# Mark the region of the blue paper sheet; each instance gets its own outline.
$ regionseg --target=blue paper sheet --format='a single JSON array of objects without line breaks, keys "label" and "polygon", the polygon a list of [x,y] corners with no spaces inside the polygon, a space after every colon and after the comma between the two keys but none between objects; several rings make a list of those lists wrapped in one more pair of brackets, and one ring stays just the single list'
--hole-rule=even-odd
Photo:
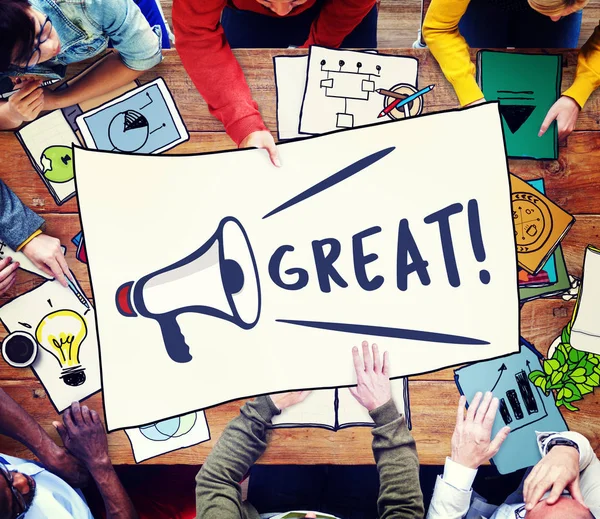
[{"label": "blue paper sheet", "polygon": [[529,373],[537,369],[541,369],[541,354],[521,337],[521,349],[519,353],[480,362],[455,370],[455,381],[461,394],[465,395],[469,404],[477,391],[492,391],[501,401],[492,432],[492,439],[505,424],[511,427],[511,432],[498,453],[492,460],[501,474],[507,474],[523,468],[535,465],[541,458],[537,444],[535,431],[566,431],[568,427],[557,407],[552,393],[547,396],[530,382],[528,378]]}]

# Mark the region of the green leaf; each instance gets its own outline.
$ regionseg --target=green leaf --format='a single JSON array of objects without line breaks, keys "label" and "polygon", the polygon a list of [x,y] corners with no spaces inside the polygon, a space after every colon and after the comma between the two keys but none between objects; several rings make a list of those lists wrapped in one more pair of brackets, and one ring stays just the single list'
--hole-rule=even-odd
[{"label": "green leaf", "polygon": [[551,378],[550,380],[552,385],[558,384],[562,379],[564,375],[563,374],[563,373],[559,371],[555,371],[551,376]]},{"label": "green leaf", "polygon": [[565,395],[565,388],[563,388],[558,392],[557,397],[558,400],[562,400]]},{"label": "green leaf", "polygon": [[557,400],[556,403],[556,407],[559,407],[564,404],[564,401],[562,400]]},{"label": "green leaf", "polygon": [[588,358],[589,362],[594,365],[596,365],[600,364],[600,360],[597,355],[589,355]]},{"label": "green leaf", "polygon": [[551,374],[558,369],[559,369],[560,365],[557,360],[553,359],[549,359],[544,361],[543,366],[544,370],[548,376],[549,375]]},{"label": "green leaf", "polygon": [[579,383],[585,383],[586,381],[586,377],[585,368],[577,367],[570,375],[571,378],[574,382]]},{"label": "green leaf", "polygon": [[573,405],[567,402],[565,402],[564,405],[565,408],[571,411],[578,411],[579,409]]},{"label": "green leaf", "polygon": [[535,382],[539,377],[543,377],[544,375],[544,373],[543,372],[539,370],[535,370],[529,374],[529,378],[531,382],[535,383]]},{"label": "green leaf", "polygon": [[572,348],[569,352],[569,361],[573,363],[577,363],[583,358],[586,356],[586,353]]},{"label": "green leaf", "polygon": [[557,360],[560,364],[561,366],[565,364],[567,360],[567,355],[562,351],[558,349],[554,351],[552,358]]},{"label": "green leaf", "polygon": [[561,342],[564,343],[570,343],[570,331],[567,325],[567,327],[564,328],[561,335]]},{"label": "green leaf", "polygon": [[570,365],[568,364],[564,364],[561,369],[561,372],[565,373],[570,369]]},{"label": "green leaf", "polygon": [[540,378],[539,381],[541,381],[539,385],[540,389],[548,396],[547,383],[548,382],[546,378]]},{"label": "green leaf", "polygon": [[577,398],[581,397],[581,393],[575,384],[571,382],[567,382],[565,385],[565,389],[569,391],[572,394],[566,394],[567,399],[568,397],[569,399],[571,395],[575,395]]},{"label": "green leaf", "polygon": [[586,384],[588,384],[594,386],[600,386],[600,375],[597,373],[593,373],[587,377]]},{"label": "green leaf", "polygon": [[593,392],[594,391],[593,387],[586,383],[584,384],[577,384],[577,387],[580,391],[582,395],[585,395]]}]

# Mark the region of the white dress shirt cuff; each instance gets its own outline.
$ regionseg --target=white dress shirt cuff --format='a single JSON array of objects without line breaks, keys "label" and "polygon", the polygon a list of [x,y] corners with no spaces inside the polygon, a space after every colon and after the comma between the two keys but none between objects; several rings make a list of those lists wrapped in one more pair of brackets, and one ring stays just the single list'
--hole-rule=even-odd
[{"label": "white dress shirt cuff", "polygon": [[477,473],[477,469],[473,469],[462,465],[454,461],[447,457],[445,463],[443,477],[444,481],[457,489],[467,492],[471,490],[473,482]]}]

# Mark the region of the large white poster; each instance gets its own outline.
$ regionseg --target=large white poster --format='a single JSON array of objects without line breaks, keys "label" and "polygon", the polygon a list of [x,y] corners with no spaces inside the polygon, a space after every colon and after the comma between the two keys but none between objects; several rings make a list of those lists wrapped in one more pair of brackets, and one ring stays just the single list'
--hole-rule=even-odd
[{"label": "large white poster", "polygon": [[472,108],[356,129],[279,145],[283,168],[274,168],[263,150],[247,150],[191,156],[139,156],[75,149],[76,180],[96,307],[107,423],[110,430],[140,425],[240,398],[284,390],[347,386],[356,383],[350,349],[365,338],[390,352],[393,378],[517,352],[519,335],[516,261],[507,166],[497,103]]}]

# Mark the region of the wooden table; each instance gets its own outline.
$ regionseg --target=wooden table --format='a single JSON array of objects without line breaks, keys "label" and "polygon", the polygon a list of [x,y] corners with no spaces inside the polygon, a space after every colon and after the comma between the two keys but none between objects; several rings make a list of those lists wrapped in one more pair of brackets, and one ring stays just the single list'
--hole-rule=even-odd
[{"label": "wooden table", "polygon": [[[524,179],[545,177],[547,196],[576,217],[577,221],[562,243],[569,273],[580,278],[585,248],[589,243],[600,244],[600,96],[595,94],[579,117],[577,129],[560,149],[559,160],[552,161],[515,160],[510,163],[511,171]],[[86,266],[75,259],[71,239],[80,229],[76,198],[58,207],[34,170],[17,140],[11,132],[0,132],[1,177],[23,201],[46,219],[48,234],[58,237],[67,247],[67,261],[90,298],[91,290]],[[287,429],[274,431],[268,450],[260,462],[271,464],[373,464],[370,428],[358,427],[335,432],[321,429]],[[441,465],[449,452],[458,395],[451,368],[438,372],[410,378],[410,402],[413,420],[413,434],[417,442],[421,463]],[[219,122],[210,115],[205,104],[185,72],[175,51],[167,51],[164,63],[140,77],[143,83],[162,75],[168,85],[191,134],[190,140],[172,151],[181,155],[235,148]],[[521,334],[544,354],[572,315],[574,303],[555,298],[538,300],[525,304],[521,312]],[[267,126],[276,132],[275,89],[272,60],[274,55],[302,53],[294,50],[243,50],[236,53]],[[0,361],[0,385],[57,439],[51,423],[56,414],[41,385],[30,370],[17,370]],[[225,426],[237,413],[243,400],[206,410],[212,440],[201,445],[151,459],[152,464],[201,464],[206,457]],[[427,96],[426,111],[431,112],[457,107],[456,96],[428,50],[385,50],[381,52],[414,56],[420,60],[419,84],[436,84],[436,89]],[[563,412],[570,427],[584,434],[591,442],[596,452],[600,454],[600,390],[582,400],[579,413]],[[134,464],[127,436],[120,431],[109,435],[110,454],[115,464]],[[41,283],[42,279],[21,270],[16,286],[0,300],[1,304]],[[576,51],[564,51],[563,87],[571,84],[576,66]],[[5,438],[0,438],[0,452],[26,457],[30,455],[23,446]],[[88,400],[87,404],[98,411],[102,411],[102,396],[98,394]],[[70,73],[74,74],[84,67],[71,66]],[[7,334],[1,329],[0,340]]]}]

